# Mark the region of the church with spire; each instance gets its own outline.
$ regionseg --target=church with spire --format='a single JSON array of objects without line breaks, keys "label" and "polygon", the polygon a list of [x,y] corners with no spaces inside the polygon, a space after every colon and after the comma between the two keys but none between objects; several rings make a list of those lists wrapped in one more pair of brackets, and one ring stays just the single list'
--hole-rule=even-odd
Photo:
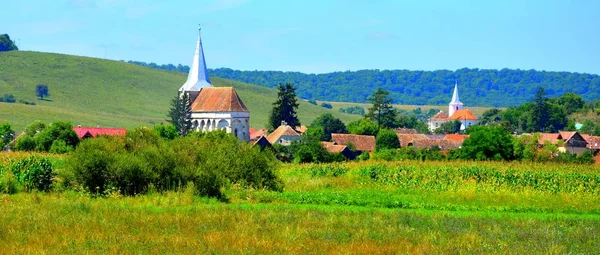
[{"label": "church with spire", "polygon": [[460,101],[458,91],[458,85],[456,82],[455,85],[451,101],[449,104],[448,114],[442,111],[433,116],[428,120],[428,124],[429,130],[433,132],[438,128],[444,123],[449,121],[456,120],[460,121],[461,125],[460,129],[461,131],[472,125],[477,125],[478,121],[477,117],[471,113],[468,109],[463,109],[463,103]]},{"label": "church with spire", "polygon": [[208,74],[203,48],[200,29],[196,45],[196,49],[186,82],[180,87],[179,92],[188,94],[192,103],[191,108],[191,115],[192,129],[197,131],[206,132],[217,130],[224,130],[228,133],[232,134],[240,140],[247,141],[250,139],[249,128],[249,123],[250,113],[233,87],[214,87],[211,83]]}]

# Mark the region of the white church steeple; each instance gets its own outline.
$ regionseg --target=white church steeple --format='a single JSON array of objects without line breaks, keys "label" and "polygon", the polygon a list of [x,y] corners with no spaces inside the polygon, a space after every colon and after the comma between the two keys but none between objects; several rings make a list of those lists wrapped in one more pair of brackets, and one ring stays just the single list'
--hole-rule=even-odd
[{"label": "white church steeple", "polygon": [[452,99],[449,105],[449,110],[448,115],[451,116],[457,111],[462,109],[463,108],[463,104],[464,103],[460,102],[458,92],[457,83],[456,81],[453,93]]},{"label": "white church steeple", "polygon": [[190,93],[191,99],[195,98],[199,93],[202,88],[209,87],[213,87],[209,80],[203,49],[200,31],[200,28],[195,53],[192,64],[190,68],[187,80],[184,84],[179,90],[180,92],[184,91]]}]

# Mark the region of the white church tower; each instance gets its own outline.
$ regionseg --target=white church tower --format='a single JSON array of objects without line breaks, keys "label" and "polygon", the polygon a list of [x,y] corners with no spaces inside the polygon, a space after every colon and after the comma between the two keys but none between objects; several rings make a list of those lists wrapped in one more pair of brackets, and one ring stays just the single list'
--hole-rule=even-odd
[{"label": "white church tower", "polygon": [[200,31],[202,31],[199,29],[198,39],[197,40],[195,54],[193,58],[192,65],[190,68],[187,80],[179,90],[181,92],[188,92],[191,100],[195,99],[203,88],[209,87],[213,87],[209,80],[203,49]]},{"label": "white church tower", "polygon": [[454,113],[459,110],[463,109],[463,104],[464,103],[460,102],[458,92],[457,83],[455,83],[455,86],[451,102],[449,103],[449,107],[448,116],[453,116]]},{"label": "white church tower", "polygon": [[215,87],[210,83],[203,51],[202,41],[199,33],[196,49],[191,68],[190,68],[187,80],[179,90],[181,92],[188,93],[192,102],[191,109],[191,115],[192,129],[197,131],[206,132],[217,130],[223,130],[235,136],[239,140],[248,141],[250,137],[249,128],[249,123],[250,113],[233,87]]}]

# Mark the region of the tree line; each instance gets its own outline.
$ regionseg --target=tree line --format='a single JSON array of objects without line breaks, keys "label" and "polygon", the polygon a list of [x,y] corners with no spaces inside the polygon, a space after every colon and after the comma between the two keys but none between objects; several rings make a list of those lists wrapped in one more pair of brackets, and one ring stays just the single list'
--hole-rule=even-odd
[{"label": "tree line", "polygon": [[[505,107],[516,106],[529,101],[533,98],[538,87],[543,87],[549,97],[556,97],[568,92],[576,93],[583,96],[583,100],[590,101],[600,99],[600,76],[595,74],[512,69],[493,69],[463,68],[455,71],[447,70],[423,71],[397,70],[366,70],[337,72],[321,74],[307,74],[299,72],[267,71],[243,71],[226,68],[209,69],[210,74],[222,78],[235,80],[271,88],[276,88],[279,84],[292,83],[296,86],[298,95],[301,99],[328,101],[353,102],[364,103],[379,88],[389,91],[394,104],[429,105],[446,105],[450,100],[454,83],[458,83],[462,101],[468,105],[475,106]],[[148,63],[136,61],[128,61],[131,63],[157,69],[184,72],[189,72],[189,66],[181,65]]]}]

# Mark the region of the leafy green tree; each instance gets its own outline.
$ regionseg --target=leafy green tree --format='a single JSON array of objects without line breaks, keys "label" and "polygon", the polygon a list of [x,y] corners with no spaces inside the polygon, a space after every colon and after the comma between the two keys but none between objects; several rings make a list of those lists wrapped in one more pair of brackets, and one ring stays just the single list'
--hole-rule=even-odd
[{"label": "leafy green tree", "polygon": [[[73,129],[72,125],[67,122],[54,122],[40,132],[35,135],[34,139],[36,142],[36,150],[41,151],[48,152],[51,148],[55,141],[63,141],[65,147],[69,147],[65,150],[70,151],[76,147],[80,140],[78,136]],[[57,144],[56,146],[61,146],[61,144]]]},{"label": "leafy green tree", "polygon": [[375,123],[368,119],[364,118],[359,120],[358,120],[348,123],[347,128],[347,129],[351,134],[364,135],[369,135],[376,136],[379,131],[379,127]]},{"label": "leafy green tree", "polygon": [[323,134],[319,140],[324,141],[331,141],[331,133],[348,133],[345,125],[340,119],[336,118],[330,113],[324,113],[315,119],[310,126],[310,128],[315,128],[319,127],[323,129]]},{"label": "leafy green tree", "polygon": [[370,119],[377,123],[378,127],[383,128],[393,128],[397,113],[391,104],[393,100],[390,96],[388,91],[378,88],[373,95],[368,98],[367,97],[367,101],[372,104],[372,107],[368,109],[368,113],[364,116]]},{"label": "leafy green tree", "polygon": [[384,150],[389,149],[395,149],[400,148],[400,145],[398,137],[395,131],[388,129],[381,129],[378,133],[376,137],[376,151]]},{"label": "leafy green tree", "polygon": [[471,130],[469,138],[464,141],[460,150],[460,159],[481,160],[510,160],[515,159],[512,135],[505,129],[501,127],[479,126],[474,126]]},{"label": "leafy green tree", "polygon": [[502,110],[496,108],[492,108],[487,110],[483,112],[480,121],[479,119],[479,124],[482,125],[490,125],[495,124],[501,121],[502,119]]},{"label": "leafy green tree", "polygon": [[41,99],[39,100],[43,100],[44,97],[49,95],[49,90],[47,85],[42,84],[38,84],[36,87],[36,96],[37,96]]},{"label": "leafy green tree", "polygon": [[46,126],[43,122],[39,121],[34,121],[34,122],[26,127],[24,131],[24,135],[27,136],[33,137],[34,136],[38,133],[42,131],[46,128]]},{"label": "leafy green tree", "polygon": [[416,116],[407,116],[403,114],[399,114],[395,122],[397,123],[394,126],[405,128],[414,129],[418,131],[420,133],[426,134],[430,132],[426,124],[418,119]]},{"label": "leafy green tree", "polygon": [[191,105],[192,103],[188,93],[184,92],[178,94],[176,97],[172,99],[171,103],[171,107],[169,110],[168,117],[170,118],[169,122],[178,130],[180,136],[185,136],[189,131],[192,127],[191,118]]},{"label": "leafy green tree", "polygon": [[299,105],[297,99],[296,95],[295,88],[290,82],[285,84],[279,84],[278,89],[278,96],[276,101],[273,105],[272,111],[270,113],[268,126],[270,130],[273,130],[280,126],[282,121],[285,121],[289,126],[294,127],[300,126],[300,122],[297,116],[297,109]]},{"label": "leafy green tree", "polygon": [[582,126],[579,132],[583,134],[586,134],[596,136],[600,136],[600,125],[599,125],[592,121],[588,119],[583,121]]},{"label": "leafy green tree", "polygon": [[15,132],[12,129],[10,124],[8,123],[4,123],[0,125],[0,150],[1,150],[14,139]]},{"label": "leafy green tree", "polygon": [[451,120],[453,121],[448,121],[441,124],[434,132],[437,134],[455,134],[460,132],[461,122],[457,120]]},{"label": "leafy green tree", "polygon": [[157,132],[159,136],[165,139],[172,140],[178,137],[179,135],[179,133],[175,126],[171,124],[167,125],[165,125],[161,124],[154,127],[155,132]]},{"label": "leafy green tree", "polygon": [[585,102],[582,97],[577,94],[570,92],[568,92],[564,94],[559,98],[559,103],[565,107],[566,113],[566,114],[570,114],[584,108]]},{"label": "leafy green tree", "polygon": [[18,48],[14,42],[9,36],[8,34],[0,34],[0,52],[10,51],[14,50],[18,50]]}]

